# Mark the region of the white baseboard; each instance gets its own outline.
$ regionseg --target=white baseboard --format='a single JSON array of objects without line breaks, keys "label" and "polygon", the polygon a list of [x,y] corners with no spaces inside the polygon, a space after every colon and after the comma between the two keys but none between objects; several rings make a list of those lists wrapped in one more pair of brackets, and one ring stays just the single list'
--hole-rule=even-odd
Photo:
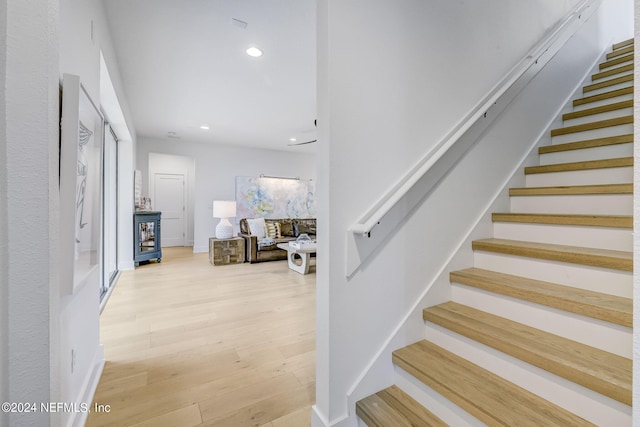
[{"label": "white baseboard", "polygon": [[134,270],[135,268],[133,259],[129,261],[120,261],[119,264],[119,270],[123,271],[130,270]]},{"label": "white baseboard", "polygon": [[311,427],[347,427],[348,424],[344,424],[345,422],[354,421],[350,420],[348,414],[346,414],[332,421],[329,421],[325,414],[324,415],[316,405],[312,405],[312,412]]},{"label": "white baseboard", "polygon": [[209,247],[207,246],[194,246],[193,248],[193,252],[196,253],[200,253],[207,252],[209,251]]},{"label": "white baseboard", "polygon": [[[78,402],[78,404],[86,403],[91,411],[93,399],[105,365],[104,348],[101,344],[96,352],[94,360],[93,368],[86,380]],[[72,414],[68,421],[67,426],[78,427],[84,427],[88,416],[89,412],[79,412]]]},{"label": "white baseboard", "polygon": [[313,405],[312,408],[312,413],[311,426],[314,427],[329,427],[329,423],[325,415],[321,413],[320,409],[316,406],[318,405]]},{"label": "white baseboard", "polygon": [[312,412],[311,427],[356,427],[359,425],[357,419],[354,417],[349,417],[349,414],[347,413],[333,420],[329,421],[327,417],[321,411],[316,405],[312,405]]}]

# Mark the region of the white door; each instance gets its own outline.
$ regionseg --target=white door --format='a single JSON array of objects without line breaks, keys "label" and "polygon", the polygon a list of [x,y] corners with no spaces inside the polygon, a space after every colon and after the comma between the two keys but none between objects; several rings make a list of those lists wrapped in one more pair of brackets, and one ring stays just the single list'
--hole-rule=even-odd
[{"label": "white door", "polygon": [[156,173],[154,177],[155,191],[153,203],[153,209],[161,212],[161,247],[180,246],[185,246],[185,176],[182,174],[170,174]]}]

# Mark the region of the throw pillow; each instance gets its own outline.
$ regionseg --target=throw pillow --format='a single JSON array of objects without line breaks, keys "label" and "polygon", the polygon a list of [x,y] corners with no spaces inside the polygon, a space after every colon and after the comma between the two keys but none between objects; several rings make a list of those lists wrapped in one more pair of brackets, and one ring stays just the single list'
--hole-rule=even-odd
[{"label": "throw pillow", "polygon": [[278,222],[267,222],[266,225],[266,233],[267,237],[274,239],[279,239],[283,236],[281,236],[280,223]]},{"label": "throw pillow", "polygon": [[266,237],[266,226],[264,218],[256,218],[252,219],[246,219],[249,226],[249,229],[252,235],[256,235],[258,239],[262,239],[262,238]]},{"label": "throw pillow", "polygon": [[293,231],[292,220],[290,219],[284,219],[279,222],[281,230],[281,236],[290,237],[294,237]]}]

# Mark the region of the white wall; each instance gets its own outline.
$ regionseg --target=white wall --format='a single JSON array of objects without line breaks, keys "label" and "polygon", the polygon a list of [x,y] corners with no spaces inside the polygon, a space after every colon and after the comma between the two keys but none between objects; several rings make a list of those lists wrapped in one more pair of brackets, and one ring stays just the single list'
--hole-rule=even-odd
[{"label": "white wall", "polygon": [[[111,67],[114,71],[110,72],[102,53],[100,64],[100,105],[106,120],[118,138],[118,200],[117,254],[118,270],[130,270],[134,268],[133,255],[133,225],[131,219],[134,209],[133,180],[133,166],[135,162],[135,135],[132,135],[133,129],[128,123],[132,123],[128,111],[125,118],[125,113],[127,105],[125,101],[121,102],[122,93],[117,64],[112,63]],[[102,304],[107,303],[103,299]],[[116,90],[116,86],[121,90]]]},{"label": "white wall", "polygon": [[[183,141],[150,139],[141,137],[138,141],[137,168],[142,171],[143,180],[143,193],[148,195],[148,161],[150,153],[170,154],[195,159],[194,222],[194,252],[208,252],[209,238],[214,236],[218,220],[212,217],[212,200],[235,200],[235,176],[259,176],[260,174],[293,177],[298,176],[303,179],[316,179],[315,157],[313,155],[271,150],[240,148],[224,145],[212,145]],[[235,234],[238,230],[236,223]],[[237,219],[230,222],[235,223]]]},{"label": "white wall", "polygon": [[135,162],[135,148],[136,144],[135,140],[120,140],[118,143],[118,177],[119,181],[118,194],[118,268],[121,270],[134,270],[133,230],[134,194],[133,174]]},{"label": "white wall", "polygon": [[[101,80],[100,53],[102,53],[118,100],[126,122],[132,124],[121,80],[102,1],[98,0],[60,0],[60,62],[55,74],[56,78],[64,73],[79,75],[81,82],[96,105],[101,105]],[[60,358],[58,366],[61,376],[61,402],[90,402],[104,363],[104,355],[99,339],[99,273],[78,290],[75,294],[61,297],[59,322]],[[119,144],[120,171],[128,167],[130,182],[120,182],[121,188],[126,195],[128,187],[133,187],[132,162],[121,161],[134,156],[135,144],[135,133],[129,124],[132,140]],[[83,425],[86,414],[62,413],[61,425]],[[124,219],[121,210],[119,218],[121,226],[125,228],[132,223],[132,214],[133,196],[129,193],[129,215],[126,214],[127,203],[121,203],[119,208],[125,208]],[[130,231],[127,242],[120,241],[119,248],[132,248]],[[71,355],[72,349],[76,355],[76,369],[71,373]]]},{"label": "white wall", "polygon": [[[58,112],[57,1],[41,0],[7,0],[0,7],[2,42],[0,46],[2,95],[0,99],[0,131],[0,168],[3,172],[0,187],[0,242],[0,298],[0,344],[2,348],[0,386],[3,401],[16,402],[48,402],[59,398],[55,368],[50,367],[50,360],[56,361],[57,340],[55,335],[56,327],[52,322],[57,318],[57,303],[49,306],[50,295],[56,295],[59,289],[56,258],[58,206],[57,199],[57,124]],[[49,426],[49,415],[42,413],[12,413],[0,415],[0,425]]]},{"label": "white wall", "polygon": [[[448,285],[436,283],[437,276],[507,181],[542,135],[596,60],[617,29],[619,37],[630,34],[626,20],[631,2],[604,1],[608,5],[624,5],[627,14],[594,17],[590,33],[575,37],[570,41],[582,49],[554,60],[555,68],[541,74],[459,163],[454,171],[409,215],[404,225],[372,255],[350,279],[345,278],[345,245],[347,229],[410,167],[450,130],[537,41],[578,2],[533,1],[518,5],[504,0],[488,0],[480,2],[427,2],[378,0],[374,1],[328,2],[320,0],[318,12],[319,88],[319,221],[325,225],[319,229],[317,330],[317,385],[314,425],[355,425],[352,402],[348,402],[348,393],[392,332],[429,284],[437,285],[431,304],[448,298]],[[421,338],[419,315],[412,318],[417,326],[402,329],[397,343]],[[389,357],[385,379],[363,385],[373,392],[394,374]],[[470,252],[463,252],[457,262],[471,261]]]}]

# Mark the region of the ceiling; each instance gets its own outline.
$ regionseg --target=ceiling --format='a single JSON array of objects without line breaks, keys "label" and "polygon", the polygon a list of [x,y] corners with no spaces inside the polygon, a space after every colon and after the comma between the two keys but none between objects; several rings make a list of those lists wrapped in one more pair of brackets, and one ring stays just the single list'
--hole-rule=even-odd
[{"label": "ceiling", "polygon": [[[315,0],[103,0],[107,14],[122,79],[137,136],[179,141],[191,141],[313,153],[316,143],[291,147],[290,138],[296,138],[298,143],[316,139],[316,69]],[[264,53],[259,59],[248,56],[244,51],[251,46],[259,47]],[[209,125],[210,131],[202,130],[200,125]],[[234,19],[246,23],[246,29]]]}]

